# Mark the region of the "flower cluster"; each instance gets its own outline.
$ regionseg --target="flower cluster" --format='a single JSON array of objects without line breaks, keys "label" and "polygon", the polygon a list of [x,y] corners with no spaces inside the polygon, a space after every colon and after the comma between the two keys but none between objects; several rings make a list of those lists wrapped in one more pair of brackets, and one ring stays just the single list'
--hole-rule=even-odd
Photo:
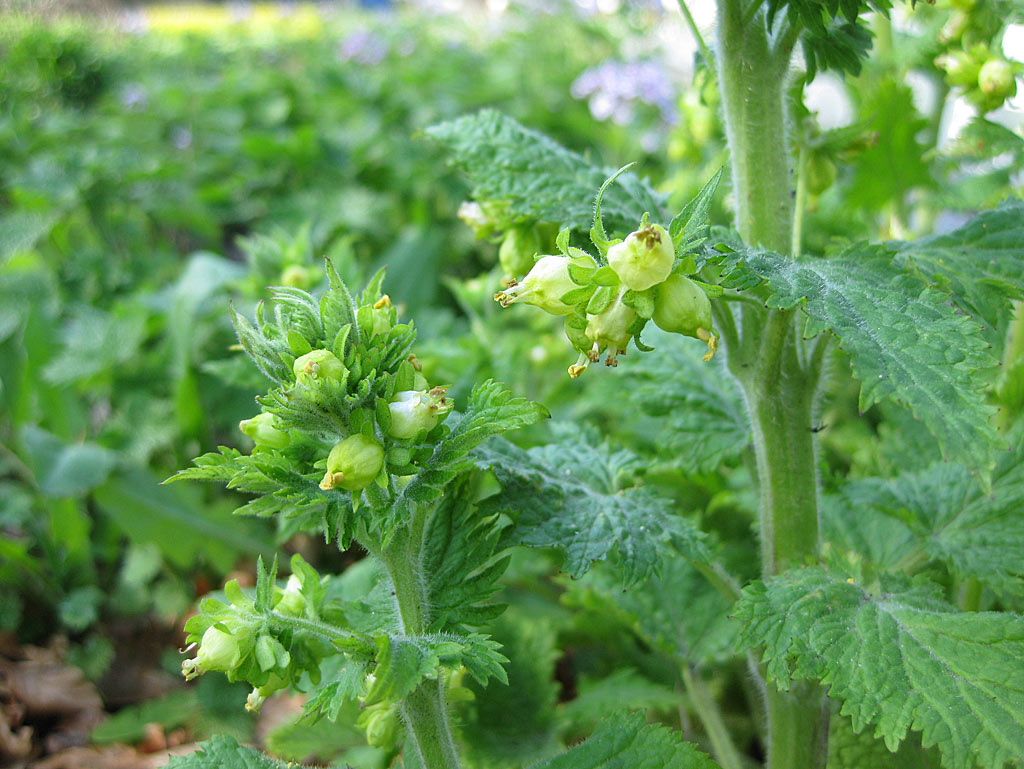
[{"label": "flower cluster", "polygon": [[[222,672],[232,681],[243,680],[253,685],[246,707],[251,710],[258,709],[267,696],[285,687],[305,673],[315,681],[319,679],[321,661],[335,652],[331,645],[315,628],[326,610],[324,580],[298,555],[294,555],[291,564],[293,572],[283,588],[274,584],[262,606],[259,597],[248,596],[235,581],[228,582],[224,589],[224,600],[210,597],[203,600],[199,612],[185,623],[189,649],[198,647],[196,655],[182,662],[182,673],[188,681],[210,671]],[[262,575],[269,585],[273,576]]]},{"label": "flower cluster", "polygon": [[693,259],[677,260],[675,242],[663,226],[648,223],[646,215],[639,228],[618,242],[596,237],[600,255],[596,258],[581,249],[568,246],[569,232],[563,230],[558,239],[559,254],[539,256],[523,280],[506,279],[504,289],[495,294],[495,300],[505,307],[517,302],[534,305],[552,314],[566,316],[565,329],[567,337],[580,354],[578,361],[567,369],[570,376],[576,378],[603,355],[606,366],[616,366],[618,356],[624,355],[632,339],[640,350],[647,349],[638,338],[649,319],[665,330],[700,339],[709,347],[704,359],[709,360],[715,354],[718,339],[713,330],[710,301],[701,284],[686,276],[686,272],[694,272]]}]

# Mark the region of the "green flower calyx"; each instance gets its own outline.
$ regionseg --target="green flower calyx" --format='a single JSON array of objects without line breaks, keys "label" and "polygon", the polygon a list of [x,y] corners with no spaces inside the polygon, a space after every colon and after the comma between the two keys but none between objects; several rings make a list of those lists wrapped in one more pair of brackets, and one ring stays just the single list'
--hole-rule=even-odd
[{"label": "green flower calyx", "polygon": [[251,632],[240,626],[230,633],[211,625],[204,633],[199,643],[197,657],[183,661],[182,672],[187,680],[191,680],[206,672],[213,671],[229,672],[235,669],[248,651],[251,641]]},{"label": "green flower calyx", "polygon": [[633,290],[642,291],[664,281],[671,272],[675,258],[673,242],[667,231],[659,225],[647,225],[629,235],[624,241],[613,246],[608,250],[608,262],[623,284]]},{"label": "green flower calyx", "polygon": [[319,485],[322,490],[328,490],[339,488],[351,491],[358,491],[369,485],[381,470],[384,460],[384,449],[378,441],[360,434],[355,434],[337,443],[332,449],[328,457],[326,474]]},{"label": "green flower calyx", "polygon": [[550,313],[557,315],[566,315],[572,312],[573,306],[561,301],[561,297],[580,287],[571,279],[569,269],[570,265],[593,269],[596,265],[590,257],[584,256],[574,258],[560,255],[545,255],[538,260],[520,284],[511,279],[506,290],[496,293],[494,298],[504,307],[516,302],[534,305]]},{"label": "green flower calyx", "polygon": [[253,440],[257,447],[273,449],[281,449],[287,447],[291,441],[288,432],[277,428],[274,415],[267,413],[262,413],[250,419],[242,420],[239,424],[239,430]]},{"label": "green flower calyx", "polygon": [[317,349],[298,357],[293,364],[293,371],[298,382],[305,383],[320,379],[329,379],[342,380],[347,373],[346,367],[331,351],[324,349]]},{"label": "green flower calyx", "polygon": [[712,316],[710,300],[704,290],[693,281],[683,275],[672,275],[665,282],[658,286],[654,308],[653,319],[657,326],[666,331],[696,338],[706,343],[709,349],[702,359],[708,361],[715,355],[718,340],[712,330]]},{"label": "green flower calyx", "polygon": [[436,387],[428,391],[413,390],[396,393],[389,407],[391,418],[391,426],[387,433],[392,437],[402,441],[413,437],[422,431],[429,431],[437,425],[440,418],[450,412],[453,407],[452,402],[446,398],[446,388]]},{"label": "green flower calyx", "polygon": [[601,313],[588,316],[588,323],[585,330],[586,335],[593,345],[590,350],[580,356],[576,364],[569,367],[569,375],[573,378],[579,377],[590,363],[598,362],[602,353],[607,353],[605,357],[605,366],[617,367],[617,355],[625,355],[627,346],[633,335],[631,328],[637,319],[637,313],[621,300],[626,289],[621,289],[618,294]]}]

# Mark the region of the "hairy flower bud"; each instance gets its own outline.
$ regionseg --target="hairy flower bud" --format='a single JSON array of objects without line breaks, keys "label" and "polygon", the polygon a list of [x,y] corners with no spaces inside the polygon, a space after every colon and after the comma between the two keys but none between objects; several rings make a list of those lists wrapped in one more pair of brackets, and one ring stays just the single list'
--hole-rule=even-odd
[{"label": "hairy flower bud", "polygon": [[389,407],[392,423],[388,433],[392,437],[401,440],[412,438],[422,430],[428,431],[434,428],[441,417],[452,409],[453,405],[446,397],[446,389],[438,387],[427,392],[414,390],[396,393]]},{"label": "hairy flower bud", "polygon": [[346,367],[331,351],[324,349],[317,349],[303,355],[296,359],[293,365],[293,370],[297,380],[304,383],[318,379],[330,379],[341,380],[347,373]]},{"label": "hairy flower bud", "polygon": [[355,434],[337,443],[332,449],[328,457],[326,473],[319,487],[324,490],[340,488],[351,491],[361,490],[370,484],[378,474],[384,462],[384,450],[380,443],[361,434]]},{"label": "hairy flower bud", "polygon": [[273,449],[281,449],[287,447],[291,441],[287,432],[276,427],[276,420],[273,414],[267,413],[262,413],[250,419],[243,420],[239,424],[239,429],[246,435],[253,440],[257,447],[263,447]]},{"label": "hairy flower bud", "polygon": [[702,288],[687,277],[680,275],[673,275],[658,287],[654,310],[653,319],[657,326],[666,331],[700,339],[708,344],[708,353],[703,357],[705,361],[710,360],[717,349],[717,339],[712,332],[712,316],[710,300]]},{"label": "hairy flower bud", "polygon": [[659,225],[648,225],[630,234],[623,242],[611,247],[608,253],[608,262],[624,285],[633,290],[642,291],[665,280],[669,275],[673,266],[675,256],[673,242],[667,231]]},{"label": "hairy flower bud", "polygon": [[306,600],[301,591],[301,584],[297,576],[293,574],[289,578],[283,591],[273,609],[281,614],[294,617],[300,617],[305,614],[306,604]]},{"label": "hairy flower bud", "polygon": [[572,311],[572,306],[560,301],[563,295],[580,287],[570,278],[569,267],[572,264],[593,269],[595,265],[590,257],[579,257],[573,258],[557,255],[548,255],[540,257],[521,283],[512,282],[506,291],[499,292],[493,297],[504,307],[516,302],[534,305],[550,313],[557,315],[566,315]]}]

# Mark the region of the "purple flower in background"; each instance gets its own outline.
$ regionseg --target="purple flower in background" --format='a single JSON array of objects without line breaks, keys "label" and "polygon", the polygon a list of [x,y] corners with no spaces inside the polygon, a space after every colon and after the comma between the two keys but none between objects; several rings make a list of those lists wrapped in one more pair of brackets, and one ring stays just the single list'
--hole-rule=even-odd
[{"label": "purple flower in background", "polygon": [[588,98],[592,115],[599,120],[611,120],[618,124],[626,124],[632,121],[636,103],[640,102],[658,108],[664,121],[670,124],[676,123],[678,118],[675,107],[672,81],[666,68],[662,63],[652,60],[626,62],[608,60],[583,72],[571,86],[572,97],[579,99]]},{"label": "purple flower in background", "polygon": [[353,61],[359,64],[370,66],[378,64],[385,58],[388,52],[388,43],[384,38],[368,29],[362,29],[354,32],[344,39],[339,46],[338,55],[344,61]]}]

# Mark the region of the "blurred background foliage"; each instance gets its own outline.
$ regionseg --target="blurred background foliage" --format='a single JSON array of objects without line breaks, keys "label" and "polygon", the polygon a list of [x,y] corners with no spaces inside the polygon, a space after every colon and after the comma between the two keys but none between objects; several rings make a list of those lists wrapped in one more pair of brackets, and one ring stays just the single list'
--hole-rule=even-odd
[{"label": "blurred background foliage", "polygon": [[[0,627],[20,644],[64,643],[63,656],[97,684],[107,709],[123,709],[91,735],[95,743],[142,740],[147,722],[190,729],[189,738],[224,730],[252,739],[254,724],[240,713],[245,694],[212,676],[187,689],[158,671],[176,669],[180,622],[199,596],[252,569],[254,559],[281,539],[324,571],[344,571],[360,554],[331,552],[317,536],[230,515],[240,500],[217,487],[160,487],[158,482],[217,444],[248,445],[236,424],[254,413],[261,384],[238,356],[227,304],[249,315],[270,284],[320,288],[325,255],[353,285],[387,265],[386,290],[420,329],[419,354],[431,382],[449,382],[457,404],[474,382],[492,376],[548,406],[561,424],[518,437],[536,443],[566,430],[627,447],[640,457],[633,467],[724,541],[733,573],[747,574],[756,562],[746,420],[740,396],[718,362],[706,367],[688,342],[651,335],[657,353],[629,356],[616,372],[595,371],[571,383],[559,319],[497,308],[499,234],[479,239],[456,216],[469,188],[420,130],[439,121],[490,105],[610,167],[638,160],[640,171],[680,206],[726,161],[714,79],[676,11],[649,4],[438,3],[385,9],[296,5],[94,6],[72,17],[60,5],[8,1],[0,35]],[[997,0],[946,0],[872,21],[877,51],[860,73],[794,82],[794,155],[799,161],[804,251],[822,253],[851,240],[928,233],[1022,190],[1021,96],[997,103],[951,71],[950,58],[1001,54],[977,51],[976,38],[1024,58],[1021,12]],[[679,685],[680,659],[700,692],[702,672],[722,663],[733,639],[717,595],[682,562],[637,594],[624,594],[600,568],[578,583],[559,576],[549,553],[519,553],[505,580],[510,611],[492,627],[510,657],[516,718],[504,686],[468,692],[463,708],[468,755],[475,766],[519,766],[581,735],[625,699],[693,732]],[[858,420],[855,390],[839,375],[823,409],[822,457],[827,472],[888,475],[910,439],[923,466],[937,456],[920,427],[895,407],[877,407]],[[296,725],[293,716],[258,738],[278,755],[379,767],[384,758],[355,730]],[[710,683],[740,704],[756,697],[740,665]],[[373,578],[349,567],[337,589],[373,593]],[[138,677],[141,638],[151,639],[148,685]],[[719,194],[712,220],[727,222],[729,197]],[[553,249],[553,231],[534,232],[541,253]],[[674,606],[680,585],[689,585],[689,610]],[[753,724],[729,724],[753,741]],[[1007,399],[1024,391],[1001,383]]]}]

